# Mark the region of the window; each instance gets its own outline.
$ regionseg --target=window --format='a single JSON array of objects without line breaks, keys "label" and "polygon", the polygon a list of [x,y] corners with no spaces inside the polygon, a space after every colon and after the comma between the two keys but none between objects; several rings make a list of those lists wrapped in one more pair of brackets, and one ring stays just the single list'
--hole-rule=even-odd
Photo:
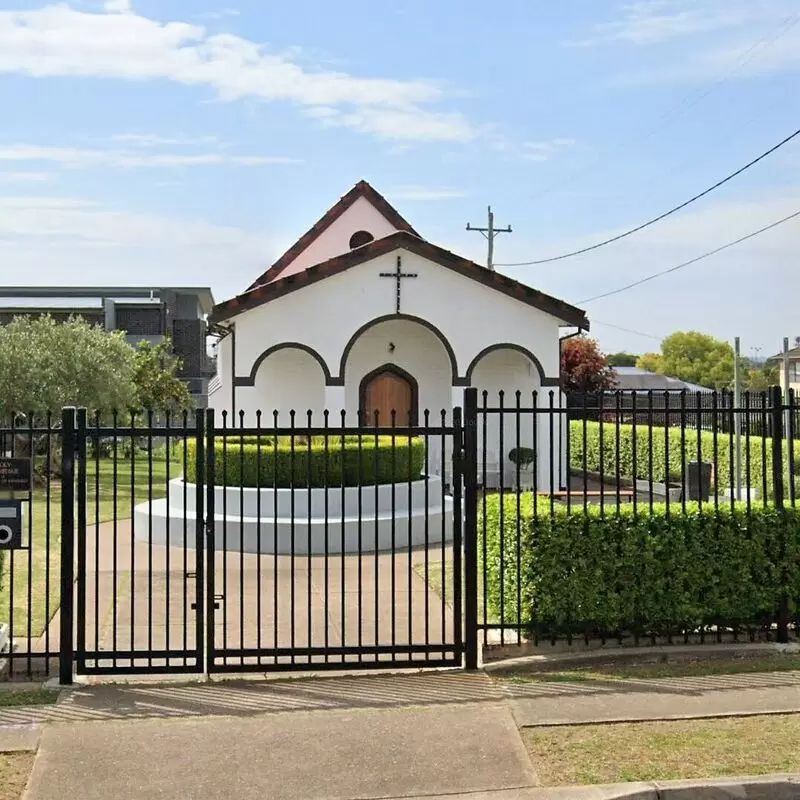
[{"label": "window", "polygon": [[349,244],[351,249],[357,248],[369,243],[375,239],[368,231],[360,230],[353,234],[350,239]]}]

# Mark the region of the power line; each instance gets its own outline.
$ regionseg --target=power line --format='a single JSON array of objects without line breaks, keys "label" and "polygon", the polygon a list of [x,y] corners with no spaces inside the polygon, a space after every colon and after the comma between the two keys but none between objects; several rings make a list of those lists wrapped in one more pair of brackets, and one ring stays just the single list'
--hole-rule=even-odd
[{"label": "power line", "polygon": [[496,266],[509,267],[538,265],[557,261],[583,254],[621,240],[657,223],[685,208],[719,188],[740,175],[800,135],[800,128],[799,128],[774,146],[723,179],[679,205],[660,215],[623,233],[587,247],[557,256],[533,261],[500,264]]},{"label": "power line", "polygon": [[658,341],[662,341],[665,337],[646,333],[614,324],[602,321],[592,318],[590,323],[599,325],[646,338]]},{"label": "power line", "polygon": [[[657,118],[656,122],[666,119],[683,108],[690,108],[722,86],[744,67],[760,54],[757,50],[763,45],[767,45],[761,52],[767,49],[792,29],[800,20],[800,12],[796,12],[787,16],[777,27],[772,36],[766,34],[751,46],[741,53],[739,57],[730,69],[715,82],[694,97],[692,93],[688,94],[671,110]],[[644,138],[648,137],[658,128],[653,128]]]},{"label": "power line", "polygon": [[[644,142],[663,127],[660,123],[676,117],[694,106],[726,83],[747,64],[758,57],[793,28],[800,20],[800,12],[795,12],[784,19],[772,32],[764,35],[750,47],[742,51],[733,63],[731,68],[705,89],[696,90],[687,94],[675,105],[669,108],[653,121],[653,125],[625,138],[615,146],[611,147],[607,154],[622,150],[637,141]],[[553,184],[533,196],[533,200],[548,195],[553,191],[568,185],[576,178],[591,172],[606,160],[602,154],[583,168],[575,170],[568,174],[566,179]]]},{"label": "power line", "polygon": [[665,275],[678,271],[716,254],[757,236],[795,218],[800,217],[800,210],[787,216],[760,229],[692,259],[662,271],[658,272],[614,290],[580,301],[579,304],[584,304],[618,294]]}]

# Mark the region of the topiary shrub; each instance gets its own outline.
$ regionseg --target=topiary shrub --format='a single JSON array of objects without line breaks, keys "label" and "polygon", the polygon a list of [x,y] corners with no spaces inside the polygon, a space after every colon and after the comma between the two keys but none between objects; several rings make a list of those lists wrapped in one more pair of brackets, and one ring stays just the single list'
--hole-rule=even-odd
[{"label": "topiary shrub", "polygon": [[[324,437],[279,437],[229,436],[224,440],[215,441],[215,483],[219,485],[253,487],[312,488],[402,483],[420,479],[425,457],[425,445],[422,438],[385,435],[373,436],[332,436]],[[191,440],[187,442],[187,481],[195,483],[197,479],[195,455],[196,443]]]},{"label": "topiary shrub", "polygon": [[624,506],[603,512],[598,505],[577,511],[537,498],[535,513],[533,495],[504,494],[486,497],[485,518],[479,528],[486,540],[478,546],[486,576],[485,597],[491,619],[535,628],[542,637],[600,631],[609,636],[627,633],[663,635],[715,624],[732,627],[773,622],[783,592],[792,598],[800,598],[800,509],[779,510],[772,506],[724,505],[715,510],[712,504],[687,504],[685,512],[674,504],[655,504],[651,510]]},{"label": "topiary shrub", "polygon": [[521,469],[526,469],[535,462],[536,454],[532,448],[524,447],[518,447],[511,450],[508,455],[510,461]]}]

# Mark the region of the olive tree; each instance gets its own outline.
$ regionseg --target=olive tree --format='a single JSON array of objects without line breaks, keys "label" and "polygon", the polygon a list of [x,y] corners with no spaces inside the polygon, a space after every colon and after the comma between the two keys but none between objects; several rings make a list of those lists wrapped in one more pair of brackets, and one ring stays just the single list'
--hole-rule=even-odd
[{"label": "olive tree", "polygon": [[135,368],[135,350],[125,342],[124,332],[108,332],[75,316],[62,323],[45,314],[38,317],[16,317],[11,323],[0,327],[0,418],[8,419],[12,414],[34,415],[39,418],[49,413],[58,414],[63,406],[86,407],[89,413],[130,407],[136,401]]}]

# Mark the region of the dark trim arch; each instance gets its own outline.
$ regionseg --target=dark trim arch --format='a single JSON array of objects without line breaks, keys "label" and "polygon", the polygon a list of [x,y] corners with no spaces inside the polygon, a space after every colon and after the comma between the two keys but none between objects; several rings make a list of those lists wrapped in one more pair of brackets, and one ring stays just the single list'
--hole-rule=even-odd
[{"label": "dark trim arch", "polygon": [[466,385],[459,376],[456,357],[453,349],[446,337],[437,327],[425,319],[404,313],[392,313],[375,318],[362,325],[351,337],[345,346],[340,360],[338,377],[330,379],[329,385],[343,386],[345,379],[345,369],[349,354],[356,341],[370,328],[384,322],[396,320],[415,322],[426,328],[436,336],[443,345],[449,359],[451,367],[452,386]]},{"label": "dark trim arch", "polygon": [[540,378],[541,386],[552,385],[547,382],[551,379],[546,378],[544,370],[538,358],[529,350],[523,346],[512,343],[497,343],[489,346],[485,348],[474,357],[467,368],[465,377],[466,385],[471,385],[473,373],[480,360],[494,351],[503,350],[513,350],[525,356],[533,363],[537,370]]},{"label": "dark trim arch", "polygon": [[254,386],[257,372],[264,360],[274,353],[284,349],[298,349],[304,351],[315,359],[322,369],[326,385],[330,385],[331,379],[332,381],[330,370],[326,362],[318,352],[309,346],[302,343],[294,342],[284,342],[269,347],[258,356],[252,366],[248,376],[238,376],[234,377],[234,386]]},{"label": "dark trim arch", "polygon": [[[411,391],[411,414],[410,425],[414,426],[418,424],[419,390],[418,382],[413,375],[398,365],[391,362],[387,362],[364,375],[359,383],[358,396],[358,410],[359,418],[364,417],[366,405],[366,389],[369,382],[378,375],[388,372],[398,376],[409,384]],[[363,419],[363,425],[370,425],[370,420]]]}]

